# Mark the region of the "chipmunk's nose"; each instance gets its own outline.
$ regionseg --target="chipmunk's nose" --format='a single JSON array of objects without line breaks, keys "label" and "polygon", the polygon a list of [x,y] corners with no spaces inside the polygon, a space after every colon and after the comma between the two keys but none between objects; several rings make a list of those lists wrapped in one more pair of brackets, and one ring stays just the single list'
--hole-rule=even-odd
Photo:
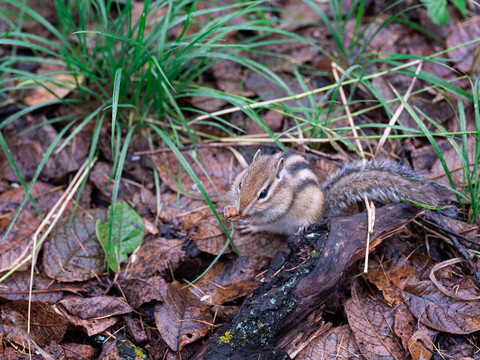
[{"label": "chipmunk's nose", "polygon": [[243,215],[243,210],[242,209],[238,209],[237,212],[238,215],[241,216]]}]

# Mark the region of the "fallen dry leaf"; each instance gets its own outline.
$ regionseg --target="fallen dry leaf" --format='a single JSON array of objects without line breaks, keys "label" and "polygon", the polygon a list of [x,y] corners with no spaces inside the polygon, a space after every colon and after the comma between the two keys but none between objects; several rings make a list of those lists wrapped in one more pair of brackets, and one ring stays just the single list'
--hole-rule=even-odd
[{"label": "fallen dry leaf", "polygon": [[[58,131],[53,125],[45,123],[49,120],[44,116],[37,116],[33,118],[27,116],[26,124],[22,124],[19,119],[12,124],[17,126],[4,134],[12,154],[15,163],[25,180],[30,180],[33,176],[37,168],[48,149],[58,136]],[[57,153],[56,151],[62,144],[61,140],[56,146],[55,149],[48,157],[39,175],[39,180],[47,182],[60,183],[64,182],[68,174],[77,171],[88,155],[90,141],[92,134],[88,129],[84,129],[68,143],[63,150]],[[0,171],[2,178],[14,182],[18,181],[17,176],[4,155],[0,152]],[[31,128],[38,126],[34,131],[19,131],[25,126]]]},{"label": "fallen dry leaf", "polygon": [[122,358],[120,351],[118,348],[119,341],[116,339],[115,339],[108,341],[104,342],[101,354],[100,353],[99,359],[104,360],[121,360]]},{"label": "fallen dry leaf", "polygon": [[210,306],[204,302],[200,301],[198,297],[193,294],[190,288],[180,290],[181,284],[175,282],[170,285],[164,302],[155,305],[154,315],[155,317],[155,323],[163,339],[173,351],[181,351],[184,346],[201,338],[206,335],[213,325],[213,317],[210,311]]},{"label": "fallen dry leaf", "polygon": [[94,359],[96,354],[94,349],[91,345],[71,343],[66,343],[59,344],[55,342],[52,342],[49,347],[47,351],[53,359],[70,360],[89,360]]},{"label": "fallen dry leaf", "polygon": [[[258,96],[262,97],[263,100],[271,100],[288,96],[292,94],[298,94],[304,91],[296,79],[292,75],[283,73],[279,76],[287,85],[291,92],[287,92],[284,88],[279,88],[278,84],[272,81],[268,80],[263,76],[256,72],[250,72],[247,77],[245,84],[247,88],[256,92]],[[309,107],[306,98],[302,98],[297,101],[293,100],[288,100],[283,103],[287,106],[299,106],[298,102],[304,106]],[[273,59],[265,59],[265,61],[269,61]]]},{"label": "fallen dry leaf", "polygon": [[[90,172],[89,179],[95,186],[99,190],[98,199],[106,202],[104,203],[109,203],[112,197],[113,183],[110,178],[111,171],[111,167],[107,162],[98,161]],[[135,186],[128,182],[120,181],[118,196],[118,200],[130,199],[137,190],[136,186]]]},{"label": "fallen dry leaf", "polygon": [[[451,27],[451,31],[446,40],[446,48],[452,48],[460,44],[476,39],[480,37],[480,24],[479,26],[480,16],[472,17],[456,23]],[[476,50],[474,49],[478,48],[478,43],[473,43],[466,46],[463,46],[448,52],[447,55],[451,60],[457,60],[454,66],[463,72],[471,74],[476,72],[478,72],[478,61],[476,61]],[[476,62],[477,69],[473,69],[474,61]]]},{"label": "fallen dry leaf", "polygon": [[[22,228],[16,228],[11,231],[7,240],[2,244],[0,244],[0,272],[4,272],[13,268],[28,256],[33,250],[33,243],[30,235],[33,233],[34,229]],[[24,266],[19,269],[22,270],[26,270],[28,266]]]},{"label": "fallen dry leaf", "polygon": [[183,249],[186,240],[174,239],[168,239],[161,237],[144,242],[144,243],[135,254],[128,259],[129,263],[123,276],[127,278],[147,278],[155,274],[163,275],[170,269],[175,270],[181,262],[187,258],[187,254]]},{"label": "fallen dry leaf", "polygon": [[[192,211],[184,216],[183,227],[187,229],[197,228],[191,233],[191,237],[200,250],[215,255],[219,254],[227,240],[218,222],[212,215],[210,209],[200,209],[202,210]],[[262,233],[250,234],[249,233],[243,234],[236,230],[233,236],[233,240],[241,255],[246,256],[262,256],[273,257],[275,253],[286,248],[286,238],[279,236],[274,236]],[[225,224],[226,228],[230,229],[231,225]],[[230,252],[233,250],[229,247],[226,252]]]},{"label": "fallen dry leaf", "polygon": [[98,296],[93,298],[70,297],[61,301],[56,305],[59,311],[74,325],[84,328],[89,336],[97,335],[118,322],[118,315],[126,314],[134,311],[131,307],[121,299],[110,296]]},{"label": "fallen dry leaf", "polygon": [[114,325],[118,322],[118,317],[112,317],[97,319],[86,319],[84,320],[69,314],[63,307],[57,305],[57,308],[70,323],[85,330],[88,336],[93,336],[99,334],[103,332]]},{"label": "fallen dry leaf", "polygon": [[[279,132],[287,130],[288,126],[284,119],[284,115],[280,112],[276,111],[272,109],[268,111],[265,115],[262,116],[262,120],[265,125],[273,132]],[[264,134],[265,130],[256,122],[250,120],[245,126],[245,131],[249,134]]]},{"label": "fallen dry leaf", "polygon": [[424,326],[422,328],[416,331],[410,339],[408,343],[408,349],[413,360],[430,360],[433,355],[431,351],[434,347],[433,338],[429,331]]},{"label": "fallen dry leaf", "polygon": [[[403,294],[406,303],[410,310],[421,323],[439,331],[447,332],[453,334],[469,334],[480,330],[480,301],[476,300],[468,301],[453,299],[440,292],[432,283],[427,286],[420,284],[420,286],[408,288]],[[451,281],[448,287],[461,289],[456,294],[460,296],[462,292],[471,296],[473,292],[478,295],[475,284],[470,278],[466,278],[459,281]]]},{"label": "fallen dry leaf", "polygon": [[[31,252],[32,246],[30,235],[36,230],[41,221],[39,216],[30,201],[27,201],[9,234],[0,246],[0,272],[6,271],[11,269],[27,256]],[[0,194],[0,212],[7,221],[0,223],[1,240],[6,232],[8,227],[13,219],[15,213],[19,207],[25,195],[23,188],[17,187]],[[40,210],[44,215],[52,208],[63,192],[57,189],[53,186],[36,181],[31,193],[32,197],[36,200]]]},{"label": "fallen dry leaf", "polygon": [[[206,112],[209,113],[215,112],[228,103],[225,99],[208,96],[191,96],[190,100],[193,106]],[[208,88],[215,89],[214,85],[211,83],[204,83],[202,85]]]},{"label": "fallen dry leaf", "polygon": [[244,88],[243,84],[245,80],[245,69],[239,64],[230,60],[225,59],[218,62],[212,66],[212,71],[216,81],[218,88],[229,94],[238,95],[248,97],[255,95],[255,92],[249,90]]},{"label": "fallen dry leaf", "polygon": [[[455,149],[450,146],[447,150],[442,151],[442,155],[453,179],[458,189],[461,189],[469,185],[465,184],[466,179],[464,174],[462,160]],[[442,164],[437,157],[430,172],[432,178],[441,183],[448,185],[449,182]],[[471,163],[470,170],[472,173],[474,169],[475,147],[476,145],[474,139],[470,139],[467,142],[467,152]],[[458,143],[461,149],[462,144]]]},{"label": "fallen dry leaf", "polygon": [[[41,142],[37,141],[32,141],[27,143],[17,144],[10,147],[15,164],[24,179],[29,180],[32,178],[44,154]],[[17,175],[2,152],[0,155],[0,170],[2,174],[2,178],[12,182],[18,182]]]},{"label": "fallen dry leaf", "polygon": [[330,329],[327,333],[312,340],[295,358],[297,360],[306,360],[327,359],[346,360],[353,359],[363,360],[365,359],[361,353],[357,344],[353,333],[351,329],[348,325],[341,326]]},{"label": "fallen dry leaf", "polygon": [[195,287],[191,290],[199,296],[208,296],[208,302],[219,305],[229,302],[246,295],[258,285],[261,278],[260,274],[266,270],[269,262],[267,258],[261,257],[246,257],[243,256],[234,258],[236,259],[227,263],[218,263],[203,276],[200,280],[196,282]]},{"label": "fallen dry leaf", "polygon": [[388,257],[389,261],[385,261],[379,262],[374,259],[369,262],[369,269],[368,273],[364,274],[364,277],[374,284],[381,290],[386,301],[390,304],[399,304],[403,302],[403,294],[402,289],[408,287],[417,285],[423,280],[427,280],[430,271],[434,264],[431,258],[418,253],[414,253],[407,258],[402,256]]},{"label": "fallen dry leaf", "polygon": [[358,283],[352,287],[352,297],[345,302],[345,311],[347,315],[349,324],[353,332],[361,352],[367,359],[404,358],[405,352],[401,346],[393,330],[394,313],[393,308],[389,307],[386,303],[379,299],[360,293]]},{"label": "fallen dry leaf", "polygon": [[81,319],[101,318],[115,316],[132,312],[133,308],[121,299],[111,296],[99,296],[91,298],[72,297],[64,299],[59,302],[70,314]]},{"label": "fallen dry leaf", "polygon": [[[364,36],[370,40],[366,43],[357,43],[354,52],[358,52],[361,48],[363,46],[367,45],[367,50],[374,52],[386,52],[391,53],[399,51],[398,50],[399,39],[407,38],[410,34],[410,30],[405,28],[400,24],[393,22],[386,24],[380,19],[376,19],[370,23],[355,29],[358,24],[352,17],[347,23],[344,30],[344,44],[347,48],[353,44],[350,44],[358,39],[354,33],[356,32],[364,31]],[[382,31],[378,31],[380,27]]]},{"label": "fallen dry leaf", "polygon": [[158,276],[154,276],[147,279],[135,278],[121,279],[118,284],[126,298],[129,305],[134,308],[138,308],[144,304],[153,300],[162,301],[164,300],[168,286],[164,279]]},{"label": "fallen dry leaf", "polygon": [[[480,301],[471,299],[478,295],[478,291],[472,278],[467,276],[458,277],[455,270],[451,267],[441,269],[436,272],[437,281],[446,289],[455,293],[455,299],[446,295],[433,284],[429,276],[435,262],[429,257],[416,252],[410,254],[406,257],[392,256],[387,252],[383,258],[382,264],[377,265],[372,261],[372,266],[366,278],[382,290],[384,297],[392,302],[398,304],[400,294],[409,309],[419,322],[433,329],[454,334],[468,334],[480,330]],[[381,280],[382,276],[388,281]],[[467,300],[461,300],[463,296]],[[381,271],[376,275],[376,271]]]},{"label": "fallen dry leaf", "polygon": [[71,220],[68,216],[56,226],[49,236],[44,248],[43,259],[46,274],[51,278],[60,281],[70,282],[75,281],[84,281],[92,278],[97,274],[104,272],[106,268],[105,255],[97,238],[95,229],[97,218],[106,222],[107,214],[106,209],[96,209],[89,212],[77,210],[75,217]]},{"label": "fallen dry leaf", "polygon": [[23,347],[27,347],[31,338],[41,349],[49,345],[51,341],[59,342],[62,340],[67,328],[67,320],[61,315],[55,312],[51,306],[42,302],[32,301],[31,306],[30,334],[27,333],[28,305],[28,300],[21,300],[9,301],[2,306],[0,316],[0,333],[6,334],[7,338],[12,341]]},{"label": "fallen dry leaf", "polygon": [[[241,169],[231,152],[222,148],[200,148],[198,154],[194,151],[183,151],[182,153],[200,180],[207,193],[211,196],[217,198],[224,195],[229,190],[234,178],[241,170]],[[180,178],[181,188],[185,191],[191,193],[201,198],[201,193],[188,174],[183,169],[179,177],[179,163],[177,157],[171,152],[157,154],[154,158],[155,165],[163,182],[169,186],[172,190],[177,191],[177,183]],[[206,175],[194,159],[203,165],[208,177]]]},{"label": "fallen dry leaf", "polygon": [[478,345],[476,341],[472,341],[473,337],[455,336],[448,334],[444,334],[440,333],[436,340],[436,344],[438,347],[438,349],[442,349],[444,354],[447,353],[451,359],[460,360],[475,360],[478,356]]},{"label": "fallen dry leaf", "polygon": [[127,325],[128,330],[133,339],[134,343],[137,344],[144,344],[148,342],[149,338],[148,334],[147,334],[143,320],[134,318],[129,315],[125,315],[123,318]]},{"label": "fallen dry leaf", "polygon": [[[0,297],[5,299],[14,300],[23,299],[27,301],[29,297],[30,275],[29,271],[24,272],[16,271],[0,284]],[[57,283],[52,283],[51,279],[41,274],[35,274],[33,278],[33,287],[34,292],[32,294],[31,300],[36,301],[40,301],[49,304],[54,304],[63,298],[63,291],[55,291],[55,289],[61,286]],[[45,289],[45,293],[41,291]]]},{"label": "fallen dry leaf", "polygon": [[[410,105],[416,107],[433,118],[440,123],[443,123],[450,119],[455,115],[451,107],[444,102],[434,103],[432,95],[425,93],[410,95],[408,102]],[[412,80],[410,76],[398,73],[391,73],[384,76],[373,79],[372,83],[382,97],[386,100],[397,100],[397,97],[393,91],[391,86],[403,96],[406,92]],[[409,115],[407,111],[402,111],[397,121],[407,127],[418,129],[419,127],[415,120]],[[390,104],[389,106],[393,114],[399,105],[394,104]],[[414,93],[421,87],[417,81],[413,88]]]},{"label": "fallen dry leaf", "polygon": [[417,321],[416,319],[406,305],[403,302],[395,306],[394,323],[394,331],[397,336],[401,339],[403,348],[408,350],[408,344],[415,331],[417,330]]},{"label": "fallen dry leaf", "polygon": [[162,210],[160,214],[160,218],[163,222],[175,225],[176,226],[182,227],[183,230],[190,230],[183,224],[184,216],[189,214],[193,212],[199,211],[199,209],[205,209],[205,203],[203,200],[195,199],[185,196],[177,197],[177,194],[167,192],[167,193],[162,194],[161,198],[162,206]]},{"label": "fallen dry leaf", "polygon": [[[27,106],[32,106],[57,100],[59,98],[64,98],[71,92],[77,88],[77,81],[82,84],[83,80],[83,76],[75,76],[70,73],[59,73],[55,74],[47,74],[49,79],[41,81],[42,86],[39,85],[32,90],[28,91],[28,94],[24,97],[23,101]],[[61,69],[57,69],[56,71],[67,71],[62,67]]]}]

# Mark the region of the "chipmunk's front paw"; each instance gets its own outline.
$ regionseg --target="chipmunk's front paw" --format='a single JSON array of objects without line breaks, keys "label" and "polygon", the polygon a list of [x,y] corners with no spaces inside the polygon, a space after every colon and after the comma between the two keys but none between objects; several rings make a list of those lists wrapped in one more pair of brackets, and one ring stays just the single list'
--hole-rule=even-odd
[{"label": "chipmunk's front paw", "polygon": [[254,234],[262,231],[260,227],[254,225],[250,225],[246,223],[242,224],[238,224],[236,227],[242,235],[249,234]]}]

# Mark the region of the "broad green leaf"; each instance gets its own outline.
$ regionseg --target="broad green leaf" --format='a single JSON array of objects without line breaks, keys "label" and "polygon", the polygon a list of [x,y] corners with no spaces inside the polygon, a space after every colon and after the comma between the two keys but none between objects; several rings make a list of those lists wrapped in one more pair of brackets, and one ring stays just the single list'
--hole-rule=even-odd
[{"label": "broad green leaf", "polygon": [[450,20],[449,15],[447,9],[447,0],[421,0],[427,9],[427,14],[432,20],[435,24],[440,25],[444,25],[448,24]]},{"label": "broad green leaf", "polygon": [[451,3],[459,10],[462,15],[462,16],[467,17],[467,10],[466,1],[464,0],[451,0]]},{"label": "broad green leaf", "polygon": [[[132,253],[136,248],[142,244],[144,233],[144,224],[142,219],[124,200],[114,205],[112,218],[108,223],[97,219],[96,228],[96,232],[97,238],[105,251],[110,269],[116,272],[119,270],[119,265],[123,260],[127,259],[127,254]],[[111,240],[109,243],[109,231],[111,231]]]}]

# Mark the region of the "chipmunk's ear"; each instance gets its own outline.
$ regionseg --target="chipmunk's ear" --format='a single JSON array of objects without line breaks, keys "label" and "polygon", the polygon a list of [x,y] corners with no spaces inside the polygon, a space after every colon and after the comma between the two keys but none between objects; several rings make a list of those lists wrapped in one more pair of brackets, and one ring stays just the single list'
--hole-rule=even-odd
[{"label": "chipmunk's ear", "polygon": [[284,158],[280,158],[277,164],[276,169],[276,178],[279,180],[283,176],[284,172],[285,160]]},{"label": "chipmunk's ear", "polygon": [[258,159],[261,155],[261,150],[259,149],[254,156],[252,163],[254,163],[257,159],[258,161]]}]

